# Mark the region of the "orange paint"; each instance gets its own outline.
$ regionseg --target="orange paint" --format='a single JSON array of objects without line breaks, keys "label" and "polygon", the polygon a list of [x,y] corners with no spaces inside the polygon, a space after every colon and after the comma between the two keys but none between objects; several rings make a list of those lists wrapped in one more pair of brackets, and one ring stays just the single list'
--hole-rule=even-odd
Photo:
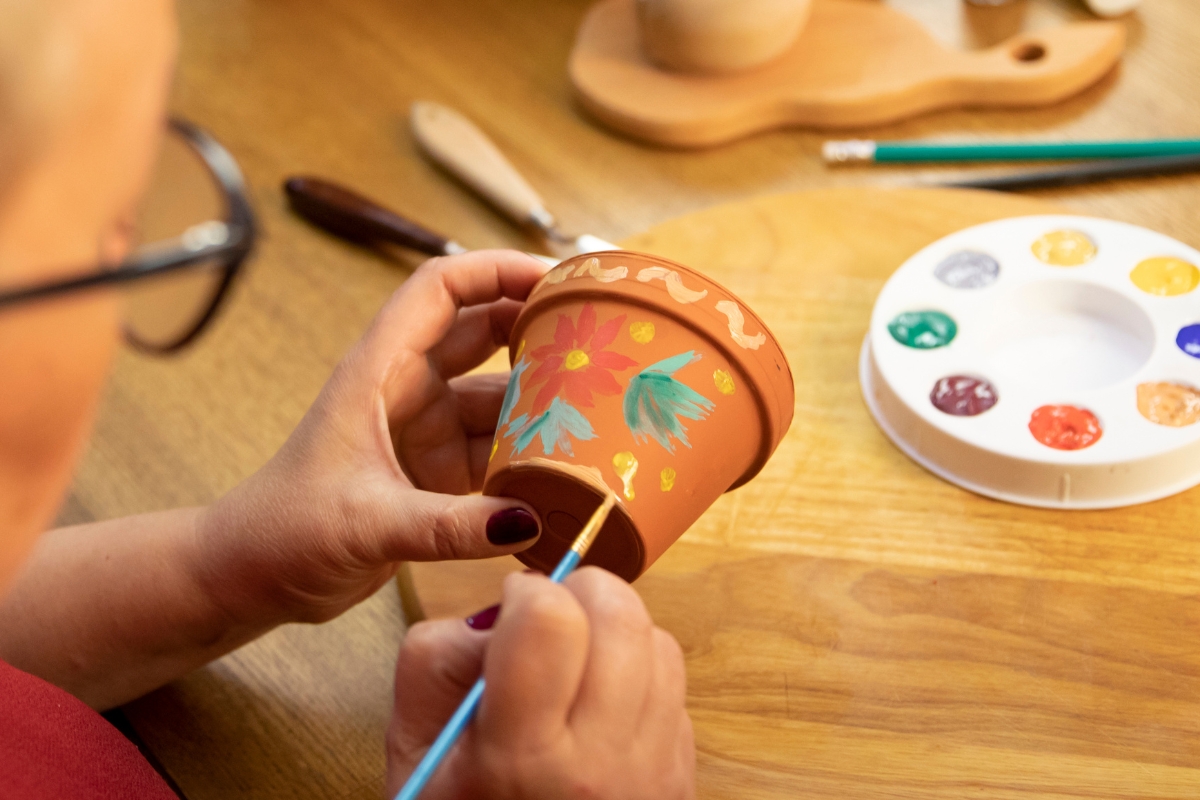
[{"label": "orange paint", "polygon": [[1041,443],[1052,448],[1062,450],[1080,450],[1095,444],[1102,437],[1102,429],[1099,420],[1091,411],[1069,405],[1044,405],[1034,411],[1028,425],[1031,434]]}]

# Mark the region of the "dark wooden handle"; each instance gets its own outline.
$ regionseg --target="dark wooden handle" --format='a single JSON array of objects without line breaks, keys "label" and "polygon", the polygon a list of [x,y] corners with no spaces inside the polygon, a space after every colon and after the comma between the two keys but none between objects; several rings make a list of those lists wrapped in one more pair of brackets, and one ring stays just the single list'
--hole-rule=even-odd
[{"label": "dark wooden handle", "polygon": [[304,218],[322,228],[343,238],[360,243],[369,244],[383,241],[397,244],[429,255],[445,255],[448,239],[400,216],[367,198],[339,185],[316,177],[298,176],[285,180],[284,188],[293,209]]}]

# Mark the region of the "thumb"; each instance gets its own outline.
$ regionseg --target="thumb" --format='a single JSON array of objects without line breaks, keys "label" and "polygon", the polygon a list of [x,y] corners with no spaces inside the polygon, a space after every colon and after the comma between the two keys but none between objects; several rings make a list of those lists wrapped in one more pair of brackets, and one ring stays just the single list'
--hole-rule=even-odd
[{"label": "thumb", "polygon": [[431,561],[487,558],[519,552],[534,544],[541,532],[541,522],[531,507],[515,499],[474,495],[450,495],[414,490],[397,495],[384,528],[388,532],[381,544],[381,561]]}]

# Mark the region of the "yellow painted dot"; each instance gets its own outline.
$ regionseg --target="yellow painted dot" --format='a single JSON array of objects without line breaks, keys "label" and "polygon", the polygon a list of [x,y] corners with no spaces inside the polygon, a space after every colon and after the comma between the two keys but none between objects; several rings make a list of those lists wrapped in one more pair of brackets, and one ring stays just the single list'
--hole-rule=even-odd
[{"label": "yellow painted dot", "polygon": [[630,336],[636,342],[640,344],[645,344],[650,342],[655,336],[655,327],[653,323],[648,321],[638,321],[630,324],[629,329]]},{"label": "yellow painted dot", "polygon": [[525,349],[526,345],[526,340],[522,339],[520,342],[518,348],[514,357],[513,358],[514,363],[519,360]]},{"label": "yellow painted dot", "polygon": [[489,464],[495,456],[498,450],[499,444],[499,440],[500,439],[496,438],[493,443],[489,457]]},{"label": "yellow painted dot", "polygon": [[638,469],[638,462],[632,452],[625,451],[615,454],[612,460],[613,466],[618,476],[622,480],[625,498],[630,501],[634,499],[633,479]]},{"label": "yellow painted dot", "polygon": [[568,370],[577,370],[587,366],[591,362],[586,352],[576,349],[567,353],[565,360],[565,365]]},{"label": "yellow painted dot", "polygon": [[719,392],[724,395],[733,395],[735,391],[735,386],[731,374],[727,371],[720,369],[716,369],[713,374],[714,383]]},{"label": "yellow painted dot", "polygon": [[660,487],[662,492],[668,492],[673,489],[676,477],[676,471],[669,467],[665,467],[660,474]]},{"label": "yellow painted dot", "polygon": [[1200,285],[1200,270],[1194,265],[1181,259],[1172,257],[1153,257],[1140,262],[1130,273],[1131,280],[1140,289],[1150,294],[1162,296],[1176,296],[1190,292]]},{"label": "yellow painted dot", "polygon": [[1097,252],[1097,246],[1090,237],[1080,231],[1065,229],[1047,233],[1033,243],[1032,252],[1039,260],[1049,265],[1069,267],[1082,265],[1092,260]]}]

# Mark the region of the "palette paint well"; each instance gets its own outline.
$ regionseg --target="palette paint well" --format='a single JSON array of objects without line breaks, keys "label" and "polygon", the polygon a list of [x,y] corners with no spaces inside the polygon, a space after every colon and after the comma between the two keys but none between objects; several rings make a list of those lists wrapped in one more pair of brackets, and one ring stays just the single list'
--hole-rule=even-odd
[{"label": "palette paint well", "polygon": [[859,365],[865,401],[879,425],[900,449],[935,474],[977,493],[1016,503],[1055,508],[1105,508],[1150,501],[1200,484],[1200,252],[1161,234],[1124,223],[1078,216],[1040,216],[1006,219],[963,230],[926,247],[902,265],[879,293]]}]

